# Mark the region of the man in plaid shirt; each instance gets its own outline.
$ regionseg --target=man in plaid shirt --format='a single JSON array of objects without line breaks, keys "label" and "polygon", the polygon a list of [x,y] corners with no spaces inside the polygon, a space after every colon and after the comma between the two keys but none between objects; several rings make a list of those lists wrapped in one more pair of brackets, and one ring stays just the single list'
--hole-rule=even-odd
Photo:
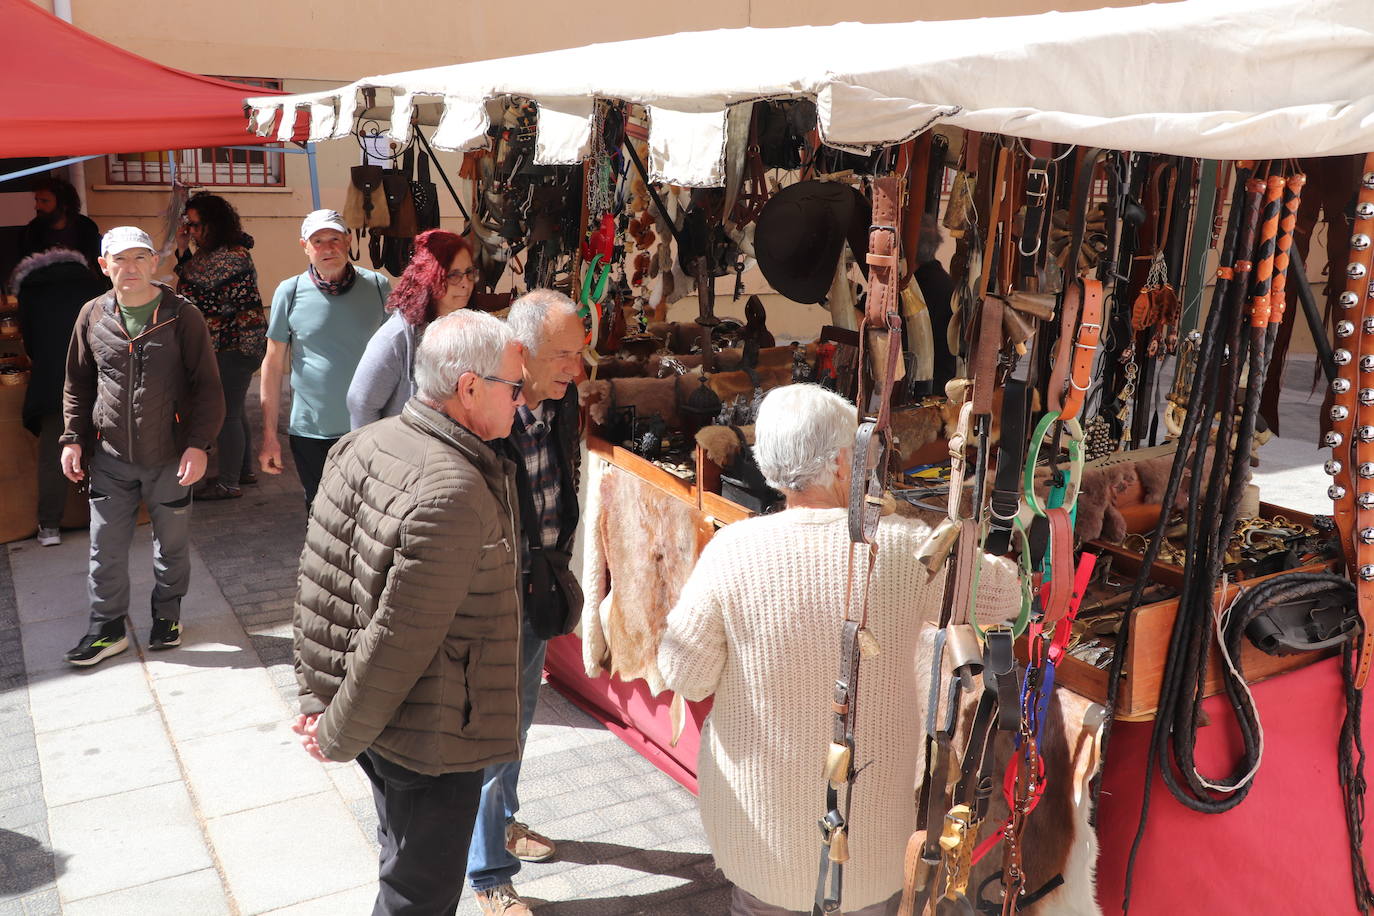
[{"label": "man in plaid shirt", "polygon": [[[539,288],[513,303],[506,321],[525,350],[523,389],[526,406],[519,407],[510,436],[493,445],[516,464],[518,500],[525,543],[522,560],[524,617],[522,633],[520,741],[523,746],[538,698],[547,639],[573,631],[580,615],[583,596],[569,565],[578,516],[577,492],[580,457],[579,414],[575,381],[582,373],[583,323],[573,302],[557,291]],[[484,913],[518,916],[532,912],[510,883],[523,861],[543,861],[555,855],[554,843],[514,819],[519,807],[517,788],[520,760],[487,768],[468,860],[468,878]]]}]

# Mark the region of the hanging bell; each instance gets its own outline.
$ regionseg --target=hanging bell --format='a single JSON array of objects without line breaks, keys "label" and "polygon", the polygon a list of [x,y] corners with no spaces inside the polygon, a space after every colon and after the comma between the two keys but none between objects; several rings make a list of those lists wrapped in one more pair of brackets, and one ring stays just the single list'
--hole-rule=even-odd
[{"label": "hanging bell", "polygon": [[1374,426],[1368,425],[1362,425],[1357,428],[1357,435],[1360,442],[1374,442]]},{"label": "hanging bell", "polygon": [[1374,203],[1368,202],[1361,202],[1356,205],[1355,211],[1357,219],[1362,220],[1374,219]]},{"label": "hanging bell", "polygon": [[1330,419],[1334,422],[1340,422],[1345,420],[1349,416],[1349,412],[1348,408],[1342,405],[1336,405],[1331,408],[1329,413]]},{"label": "hanging bell", "polygon": [[1331,449],[1339,448],[1343,442],[1343,437],[1340,433],[1333,431],[1328,431],[1323,438],[1323,446]]},{"label": "hanging bell", "polygon": [[1341,320],[1336,323],[1335,328],[1336,337],[1343,338],[1349,337],[1355,333],[1356,327],[1352,321],[1346,320]]},{"label": "hanging bell", "polygon": [[1366,527],[1359,530],[1359,537],[1362,543],[1369,544],[1374,544],[1374,527]]},{"label": "hanging bell", "polygon": [[1329,459],[1324,464],[1324,470],[1327,475],[1334,476],[1342,471],[1342,465],[1340,461],[1335,459]]},{"label": "hanging bell", "polygon": [[1365,510],[1374,509],[1374,492],[1365,491],[1358,494],[1356,500],[1360,509]]},{"label": "hanging bell", "polygon": [[1346,491],[1343,487],[1333,484],[1328,488],[1327,493],[1328,497],[1334,502],[1338,502],[1345,498]]},{"label": "hanging bell", "polygon": [[1357,469],[1357,475],[1363,479],[1374,479],[1374,462],[1362,462]]},{"label": "hanging bell", "polygon": [[1365,276],[1367,270],[1365,266],[1358,262],[1351,262],[1347,267],[1346,271],[1349,278],[1355,280],[1359,279]]},{"label": "hanging bell", "polygon": [[1333,351],[1332,359],[1339,366],[1344,366],[1350,364],[1353,358],[1351,352],[1348,350],[1338,348]]},{"label": "hanging bell", "polygon": [[1371,240],[1369,235],[1362,233],[1355,233],[1350,240],[1350,249],[1360,251],[1366,250],[1371,245]]},{"label": "hanging bell", "polygon": [[1362,580],[1367,581],[1374,581],[1374,564],[1368,564],[1360,567],[1359,570],[1359,575]]},{"label": "hanging bell", "polygon": [[1338,297],[1338,301],[1342,308],[1349,309],[1356,307],[1359,303],[1359,295],[1351,291],[1342,291]]},{"label": "hanging bell", "polygon": [[1334,394],[1344,394],[1350,391],[1352,384],[1349,379],[1337,377],[1331,381],[1331,389]]}]

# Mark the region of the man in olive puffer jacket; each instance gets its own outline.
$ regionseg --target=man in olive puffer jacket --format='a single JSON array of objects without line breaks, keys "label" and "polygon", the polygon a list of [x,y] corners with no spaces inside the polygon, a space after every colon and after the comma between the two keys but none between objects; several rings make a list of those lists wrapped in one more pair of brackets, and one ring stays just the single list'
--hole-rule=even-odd
[{"label": "man in olive puffer jacket", "polygon": [[513,465],[485,443],[506,436],[523,397],[521,353],[506,325],[488,314],[464,310],[430,324],[414,360],[417,392],[401,413],[343,436],[330,453],[312,510],[300,567],[293,630],[301,713],[295,725],[306,749],[319,760],[356,760],[373,784],[382,844],[377,913],[453,913],[462,891],[464,862],[481,794],[483,767],[519,757],[520,540]]}]

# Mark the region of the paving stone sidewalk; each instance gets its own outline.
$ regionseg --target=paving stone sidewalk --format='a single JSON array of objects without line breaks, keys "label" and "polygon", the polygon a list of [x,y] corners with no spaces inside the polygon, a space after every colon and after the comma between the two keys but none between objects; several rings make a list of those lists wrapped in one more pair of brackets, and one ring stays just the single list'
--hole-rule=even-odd
[{"label": "paving stone sidewalk", "polygon": [[[371,913],[376,871],[375,815],[369,786],[353,764],[319,765],[301,751],[287,725],[295,710],[290,640],[291,604],[305,521],[302,492],[290,468],[280,478],[266,475],[239,500],[196,504],[194,516],[192,589],[184,604],[184,646],[161,654],[146,652],[147,614],[135,598],[131,649],[91,670],[72,670],[61,657],[85,629],[86,532],[67,532],[60,547],[40,549],[32,539],[0,548],[0,916],[280,914],[334,916]],[[521,817],[560,842],[553,862],[526,865],[516,882],[539,912],[583,916],[720,914],[728,908],[728,889],[708,853],[692,796],[546,685],[526,749]],[[131,556],[134,596],[151,589],[150,532],[143,527]],[[458,914],[480,913],[467,891]]]}]

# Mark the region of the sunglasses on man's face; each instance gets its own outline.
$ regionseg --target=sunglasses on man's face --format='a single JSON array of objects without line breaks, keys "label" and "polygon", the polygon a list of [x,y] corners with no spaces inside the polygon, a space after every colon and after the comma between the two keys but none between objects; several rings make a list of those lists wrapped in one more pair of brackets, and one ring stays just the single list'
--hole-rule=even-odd
[{"label": "sunglasses on man's face", "polygon": [[465,280],[475,280],[478,274],[477,268],[473,267],[465,269],[448,271],[447,280],[452,283],[461,282]]},{"label": "sunglasses on man's face", "polygon": [[483,375],[481,378],[486,381],[499,383],[511,387],[511,400],[514,401],[520,397],[524,384],[523,380],[519,381],[511,381],[500,377]]}]

